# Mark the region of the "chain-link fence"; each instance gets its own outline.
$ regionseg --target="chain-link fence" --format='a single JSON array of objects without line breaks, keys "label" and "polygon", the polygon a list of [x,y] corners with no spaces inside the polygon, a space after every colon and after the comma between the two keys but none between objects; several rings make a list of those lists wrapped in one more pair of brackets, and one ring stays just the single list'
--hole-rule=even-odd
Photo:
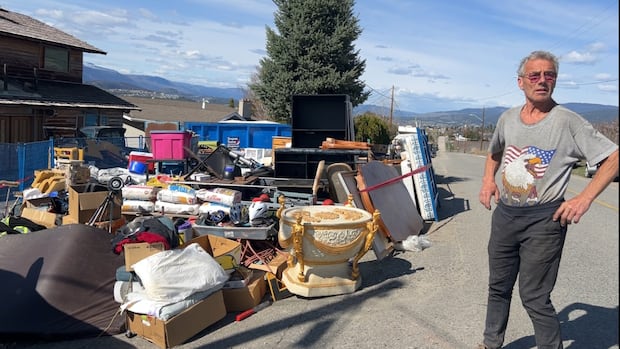
[{"label": "chain-link fence", "polygon": [[47,169],[55,167],[55,149],[80,150],[82,158],[86,164],[93,164],[99,168],[122,167],[127,167],[127,157],[131,151],[148,151],[147,145],[151,140],[147,137],[128,137],[120,138],[111,137],[103,139],[73,138],[56,138],[45,141],[28,143],[0,143],[0,206],[2,213],[7,203],[15,199],[14,194],[30,187],[34,179],[35,170]]},{"label": "chain-link fence", "polygon": [[22,191],[26,188],[30,187],[34,179],[34,171],[51,167],[53,163],[53,140],[39,142],[10,144],[8,143],[0,143],[0,181],[16,182],[16,188],[9,184],[0,184],[0,197],[3,207],[9,199],[9,201],[14,199],[12,193],[18,191]]}]

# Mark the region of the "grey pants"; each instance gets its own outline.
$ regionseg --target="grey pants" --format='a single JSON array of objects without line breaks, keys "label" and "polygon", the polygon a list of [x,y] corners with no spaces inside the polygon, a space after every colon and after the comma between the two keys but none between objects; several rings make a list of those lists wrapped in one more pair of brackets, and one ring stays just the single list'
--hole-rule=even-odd
[{"label": "grey pants", "polygon": [[500,348],[503,344],[508,320],[513,288],[518,275],[521,301],[533,324],[536,342],[539,349],[563,349],[560,328],[560,324],[550,298],[551,293],[555,285],[567,229],[551,219],[561,202],[554,202],[533,207],[517,208],[499,204],[493,213],[491,234],[488,246],[489,262],[489,280],[487,312],[484,335],[484,344],[491,349]]}]

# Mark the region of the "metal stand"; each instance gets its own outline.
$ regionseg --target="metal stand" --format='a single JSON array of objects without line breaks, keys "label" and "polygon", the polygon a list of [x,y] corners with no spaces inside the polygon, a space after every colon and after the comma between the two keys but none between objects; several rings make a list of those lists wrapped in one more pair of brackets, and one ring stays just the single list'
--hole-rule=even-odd
[{"label": "metal stand", "polygon": [[0,180],[0,188],[7,187],[6,200],[4,208],[4,216],[2,217],[6,217],[13,214],[13,209],[15,208],[16,202],[12,205],[9,205],[9,201],[12,187],[18,187],[20,183],[16,181],[12,181]]},{"label": "metal stand", "polygon": [[96,222],[100,221],[103,217],[105,212],[109,207],[109,220],[110,222],[109,227],[109,231],[111,234],[111,229],[112,223],[111,225],[112,218],[114,201],[115,193],[113,192],[109,192],[104,201],[96,210],[95,212],[86,225],[94,226]]},{"label": "metal stand", "polygon": [[125,183],[122,178],[118,177],[112,177],[108,182],[108,187],[109,191],[108,194],[102,203],[96,210],[93,215],[88,222],[87,225],[94,226],[96,221],[97,222],[102,219],[106,209],[109,209],[109,218],[108,231],[111,235],[112,231],[113,211],[115,197],[119,194]]}]

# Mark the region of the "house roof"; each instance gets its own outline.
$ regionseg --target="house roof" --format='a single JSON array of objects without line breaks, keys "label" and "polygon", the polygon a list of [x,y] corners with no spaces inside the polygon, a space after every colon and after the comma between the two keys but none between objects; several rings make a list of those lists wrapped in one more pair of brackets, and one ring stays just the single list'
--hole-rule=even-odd
[{"label": "house roof", "polygon": [[36,83],[32,80],[15,79],[9,78],[6,91],[0,84],[0,105],[19,105],[61,107],[104,108],[108,109],[139,110],[139,107],[102,89],[92,85],[44,80],[37,81]]},{"label": "house roof", "polygon": [[10,11],[0,7],[0,35],[11,36],[36,41],[40,41],[73,48],[78,49],[84,52],[106,54],[106,52],[53,27],[28,16]]},{"label": "house roof", "polygon": [[205,122],[209,123],[232,119],[245,120],[237,111],[236,108],[221,104],[205,103],[203,108],[202,102],[176,99],[164,99],[123,96],[123,99],[139,107],[140,111],[134,110],[130,112],[129,118],[136,120],[172,122]]}]

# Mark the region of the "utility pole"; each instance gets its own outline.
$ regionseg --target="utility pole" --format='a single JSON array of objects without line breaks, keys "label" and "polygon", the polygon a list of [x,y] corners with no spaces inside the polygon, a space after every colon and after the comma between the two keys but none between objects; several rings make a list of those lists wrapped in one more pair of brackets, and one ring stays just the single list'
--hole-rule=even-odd
[{"label": "utility pole", "polygon": [[485,109],[483,106],[482,113],[482,119],[481,130],[480,145],[480,149],[482,152],[483,148],[484,135],[485,113]]},{"label": "utility pole", "polygon": [[394,86],[392,86],[391,95],[390,115],[389,122],[390,128],[392,127],[393,121],[393,117],[394,99]]}]

